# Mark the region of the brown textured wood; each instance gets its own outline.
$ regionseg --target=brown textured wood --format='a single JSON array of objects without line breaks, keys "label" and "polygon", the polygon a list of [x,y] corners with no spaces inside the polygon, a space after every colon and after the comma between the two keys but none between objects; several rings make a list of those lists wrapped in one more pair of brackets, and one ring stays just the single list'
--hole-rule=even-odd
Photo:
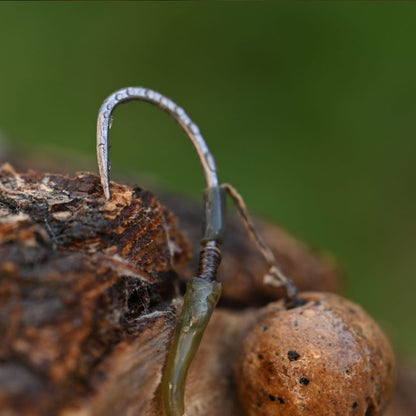
[{"label": "brown textured wood", "polygon": [[[268,270],[265,262],[253,243],[249,238],[239,218],[233,212],[231,200],[228,204],[229,211],[226,222],[226,236],[222,249],[223,258],[217,278],[223,283],[222,304],[235,307],[262,306],[282,296],[282,290],[265,286],[263,282],[263,276]],[[276,257],[284,273],[293,279],[300,291],[316,290],[339,293],[343,290],[344,282],[340,267],[329,253],[313,250],[281,228],[267,222],[255,220],[256,226]],[[159,199],[178,219],[180,228],[189,239],[192,252],[192,258],[185,270],[181,270],[180,278],[187,280],[193,276],[198,265],[198,257],[200,246],[199,242],[201,230],[202,210],[202,204],[186,198],[154,188],[155,193]],[[63,155],[45,158],[44,154],[37,154],[35,158],[11,148],[3,154],[3,159],[12,160],[21,170],[32,166],[42,170],[46,168],[56,171],[65,171],[71,168],[74,162]],[[77,160],[77,165],[89,166],[85,160]]]},{"label": "brown textured wood", "polygon": [[[166,194],[161,199],[179,218],[179,225],[191,242],[179,231],[175,219],[150,192],[112,183],[113,199],[109,202],[104,201],[98,177],[90,174],[78,174],[75,178],[34,172],[16,173],[9,164],[0,167],[0,414],[5,415],[137,415],[161,416],[158,391],[163,367],[177,311],[181,304],[176,282],[194,274],[200,228],[201,211],[198,204]],[[224,281],[223,307],[215,312],[189,375],[186,399],[188,416],[207,415],[242,415],[243,411],[237,401],[231,364],[246,330],[257,314],[257,306],[279,298],[282,293],[263,287],[261,282],[266,266],[237,219],[230,217],[220,278]],[[286,272],[304,289],[340,290],[339,278],[333,261],[319,258],[302,244],[275,227],[263,224],[262,232]],[[186,265],[190,257],[190,245],[194,253],[191,265]],[[396,399],[396,407],[403,403]]]},{"label": "brown textured wood", "polygon": [[[152,386],[158,384],[175,315],[171,300],[175,296],[173,263],[180,268],[189,256],[187,241],[177,229],[174,217],[147,191],[114,184],[112,201],[103,199],[99,179],[93,174],[80,174],[76,178],[32,172],[18,174],[7,164],[0,167],[0,331],[2,339],[0,354],[0,414],[54,415],[60,410],[89,397],[83,408],[90,409],[88,414],[112,414],[121,414],[128,409],[143,410]],[[137,389],[125,390],[118,388],[111,394],[118,382],[126,383],[128,373]],[[146,393],[146,398],[138,403],[141,389]],[[106,403],[118,409],[115,413],[106,408]]]}]

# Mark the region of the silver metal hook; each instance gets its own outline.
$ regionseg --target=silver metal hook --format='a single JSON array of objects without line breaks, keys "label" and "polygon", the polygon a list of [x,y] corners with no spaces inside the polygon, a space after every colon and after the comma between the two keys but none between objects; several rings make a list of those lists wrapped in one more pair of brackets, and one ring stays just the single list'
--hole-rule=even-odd
[{"label": "silver metal hook", "polygon": [[182,109],[171,100],[152,90],[140,87],[127,87],[119,90],[110,95],[104,102],[100,108],[97,122],[97,156],[101,181],[106,199],[111,199],[109,183],[108,137],[112,114],[117,105],[134,100],[144,101],[153,104],[167,112],[181,126],[196,149],[202,165],[207,186],[204,192],[204,216],[199,269],[197,275],[188,282],[182,310],[178,320],[165,367],[162,385],[163,397],[166,414],[170,416],[182,416],[184,412],[184,390],[187,371],[199,345],[202,336],[221,293],[221,284],[216,281],[216,275],[221,259],[219,247],[222,241],[224,233],[224,215],[225,195],[224,190],[219,186],[215,161],[206,144],[197,126]]},{"label": "silver metal hook", "polygon": [[97,123],[97,142],[96,146],[98,163],[101,181],[106,199],[110,199],[111,195],[109,183],[109,154],[108,138],[112,114],[115,108],[120,104],[134,100],[148,102],[167,112],[181,127],[185,132],[192,143],[198,155],[202,165],[207,186],[209,188],[218,186],[217,170],[215,160],[209,150],[203,137],[202,136],[198,127],[189,117],[181,107],[168,98],[153,90],[141,87],[127,87],[119,90],[110,95],[103,103],[99,111]]},{"label": "silver metal hook", "polygon": [[289,298],[296,299],[296,289],[291,280],[284,276],[278,267],[273,254],[258,234],[248,215],[243,199],[230,184],[219,185],[215,161],[206,144],[197,126],[182,109],[171,100],[157,92],[141,87],[128,87],[116,91],[107,98],[100,108],[97,123],[97,141],[96,148],[101,181],[106,199],[111,199],[109,177],[108,138],[112,114],[117,105],[134,100],[149,102],[166,111],[184,130],[196,150],[201,162],[207,186],[204,192],[204,216],[199,269],[196,276],[188,282],[182,310],[179,316],[167,358],[162,381],[162,393],[166,416],[182,416],[184,412],[184,393],[186,377],[190,364],[195,354],[211,315],[221,295],[221,284],[216,281],[216,275],[221,259],[220,245],[224,235],[225,192],[229,193],[236,205],[244,224],[270,266],[269,276],[273,284],[285,284]]}]

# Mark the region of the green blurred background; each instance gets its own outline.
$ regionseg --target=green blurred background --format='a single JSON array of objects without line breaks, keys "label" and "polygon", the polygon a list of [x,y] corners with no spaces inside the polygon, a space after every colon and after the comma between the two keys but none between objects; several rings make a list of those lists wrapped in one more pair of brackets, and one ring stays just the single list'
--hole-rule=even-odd
[{"label": "green blurred background", "polygon": [[[158,90],[183,106],[200,127],[218,163],[221,180],[233,183],[245,197],[251,210],[278,223],[311,245],[331,251],[344,266],[348,277],[348,296],[360,303],[381,322],[401,352],[413,357],[416,350],[415,312],[416,228],[416,193],[414,184],[416,165],[415,123],[416,105],[416,3],[250,3],[129,2],[89,3],[9,3],[0,3],[0,130],[27,151],[57,148],[64,154],[86,155],[90,169],[95,171],[95,126],[98,107],[107,95],[120,87],[138,84]],[[117,108],[111,136],[112,144],[113,179],[122,173],[157,175],[161,183],[176,191],[199,198],[203,183],[197,159],[180,129],[162,111],[141,102]],[[78,165],[75,157],[73,171],[84,168]]]}]

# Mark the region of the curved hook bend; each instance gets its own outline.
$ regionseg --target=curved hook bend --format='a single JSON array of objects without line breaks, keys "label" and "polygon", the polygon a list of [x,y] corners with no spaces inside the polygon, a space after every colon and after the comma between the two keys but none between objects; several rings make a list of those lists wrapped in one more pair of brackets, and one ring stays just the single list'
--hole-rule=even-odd
[{"label": "curved hook bend", "polygon": [[184,416],[184,392],[187,373],[213,311],[221,295],[221,283],[216,281],[216,274],[221,261],[221,253],[219,249],[224,233],[225,192],[229,192],[251,237],[256,243],[271,268],[267,278],[275,285],[285,285],[289,299],[296,300],[296,289],[292,281],[284,276],[277,264],[273,254],[258,234],[248,215],[243,199],[230,184],[219,185],[215,161],[206,144],[199,130],[182,108],[166,97],[155,91],[141,87],[128,87],[116,91],[107,98],[100,108],[97,123],[97,156],[101,181],[106,199],[111,199],[109,177],[108,138],[112,114],[117,105],[134,100],[149,102],[166,111],[184,130],[196,150],[202,165],[207,186],[204,192],[204,220],[198,273],[187,284],[183,307],[178,319],[167,358],[162,381],[162,394],[166,416]]},{"label": "curved hook bend", "polygon": [[202,248],[199,261],[199,269],[196,276],[188,282],[182,310],[177,322],[166,364],[162,382],[162,389],[163,399],[166,415],[171,416],[182,416],[184,412],[184,393],[186,377],[189,367],[199,345],[202,336],[221,293],[221,284],[216,281],[216,275],[221,259],[219,247],[222,241],[224,233],[224,224],[225,196],[224,189],[219,186],[215,161],[206,144],[199,130],[182,108],[178,106],[171,100],[152,90],[140,87],[127,87],[119,90],[109,96],[100,107],[97,123],[97,156],[101,181],[106,199],[110,199],[111,195],[109,183],[108,137],[112,114],[117,105],[133,100],[145,101],[155,105],[168,113],[181,127],[185,132],[195,148],[201,161],[207,186],[204,192],[204,216],[203,231],[201,240]]},{"label": "curved hook bend", "polygon": [[181,127],[185,132],[195,148],[197,152],[203,168],[206,183],[208,188],[214,187],[218,186],[217,170],[215,160],[208,148],[197,126],[189,117],[181,107],[168,98],[153,90],[141,87],[127,87],[119,90],[110,95],[104,102],[100,108],[97,123],[97,156],[100,175],[105,197],[110,200],[111,195],[109,183],[109,175],[108,138],[112,114],[115,108],[120,104],[135,100],[147,102],[155,105],[168,113]]}]

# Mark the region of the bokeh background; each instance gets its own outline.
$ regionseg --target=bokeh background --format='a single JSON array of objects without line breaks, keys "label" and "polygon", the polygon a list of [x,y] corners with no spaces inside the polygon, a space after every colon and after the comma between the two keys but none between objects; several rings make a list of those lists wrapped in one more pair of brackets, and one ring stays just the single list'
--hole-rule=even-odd
[{"label": "bokeh background", "polygon": [[[415,307],[416,233],[416,151],[415,128],[416,102],[416,3],[313,3],[227,2],[223,3],[157,2],[58,3],[2,2],[0,8],[0,128],[4,137],[28,153],[51,155],[51,149],[73,156],[72,172],[87,167],[95,171],[95,127],[97,111],[103,99],[117,88],[138,84],[159,90],[183,106],[200,127],[218,163],[221,180],[235,184],[253,212],[278,223],[309,244],[335,254],[347,273],[347,296],[360,303],[383,325],[401,353],[414,360],[416,349]],[[166,187],[199,199],[203,183],[198,162],[182,132],[168,116],[148,104],[134,103],[117,108],[111,134],[113,179],[122,174],[151,175]]]}]

